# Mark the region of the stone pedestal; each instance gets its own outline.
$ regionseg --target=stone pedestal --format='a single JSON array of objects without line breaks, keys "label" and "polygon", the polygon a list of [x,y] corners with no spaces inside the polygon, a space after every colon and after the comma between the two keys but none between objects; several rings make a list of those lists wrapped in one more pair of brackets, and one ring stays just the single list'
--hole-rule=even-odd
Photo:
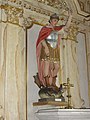
[{"label": "stone pedestal", "polygon": [[35,111],[35,116],[40,120],[89,120],[90,118],[90,109],[61,109],[58,107],[59,108],[54,107],[50,108],[49,107],[45,108],[38,107],[38,109],[36,113]]}]

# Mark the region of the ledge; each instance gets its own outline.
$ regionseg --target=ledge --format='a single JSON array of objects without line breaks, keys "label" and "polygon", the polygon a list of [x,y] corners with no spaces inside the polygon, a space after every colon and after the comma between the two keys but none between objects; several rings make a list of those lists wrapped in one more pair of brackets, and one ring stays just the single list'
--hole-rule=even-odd
[{"label": "ledge", "polygon": [[48,108],[46,109],[38,109],[38,110],[35,114],[38,119],[41,120],[90,120],[90,109],[63,109],[55,108],[51,109],[50,107],[50,109]]},{"label": "ledge", "polygon": [[44,102],[35,102],[34,101],[33,106],[40,106],[45,105],[43,106],[47,105],[58,106],[67,106],[67,102],[63,102],[55,101],[46,101]]}]

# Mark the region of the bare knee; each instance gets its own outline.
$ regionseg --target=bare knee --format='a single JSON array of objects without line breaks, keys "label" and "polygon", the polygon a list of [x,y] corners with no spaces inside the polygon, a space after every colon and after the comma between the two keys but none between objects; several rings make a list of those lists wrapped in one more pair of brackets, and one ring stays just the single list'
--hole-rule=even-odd
[{"label": "bare knee", "polygon": [[58,70],[59,70],[60,66],[58,63],[55,63],[55,69]]},{"label": "bare knee", "polygon": [[47,61],[45,61],[44,70],[44,77],[49,76],[49,62]]}]

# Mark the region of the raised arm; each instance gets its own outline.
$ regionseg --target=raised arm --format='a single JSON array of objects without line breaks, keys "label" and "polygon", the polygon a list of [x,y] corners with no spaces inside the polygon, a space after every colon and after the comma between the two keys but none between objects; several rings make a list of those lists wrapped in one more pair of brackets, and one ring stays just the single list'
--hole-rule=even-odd
[{"label": "raised arm", "polygon": [[65,29],[69,28],[71,23],[72,17],[72,11],[70,9],[68,12],[69,17],[64,28]]}]

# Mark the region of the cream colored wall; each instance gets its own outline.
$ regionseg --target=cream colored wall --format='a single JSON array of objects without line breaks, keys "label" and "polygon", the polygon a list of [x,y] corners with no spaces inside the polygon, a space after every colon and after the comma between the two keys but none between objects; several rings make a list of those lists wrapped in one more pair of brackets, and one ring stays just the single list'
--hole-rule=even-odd
[{"label": "cream colored wall", "polygon": [[3,39],[3,35],[5,27],[6,26],[1,23],[0,24],[0,107],[1,105],[0,110],[0,116],[3,116],[4,117],[5,112],[4,114],[4,109],[5,103],[4,105],[5,101],[5,64],[4,63],[5,59],[4,61],[5,56],[3,56],[3,54],[5,51],[4,47],[5,48],[4,46],[7,46],[2,44],[4,43]]},{"label": "cream colored wall", "polygon": [[87,66],[88,68],[87,63],[88,65],[87,60],[87,51],[86,38],[85,34],[81,33],[78,33],[77,38],[78,42],[76,51],[77,53],[78,68],[78,72],[80,81],[80,88],[81,98],[85,101],[85,105],[88,109],[90,107],[89,104],[89,99],[88,92],[89,94],[88,89],[89,89],[88,86],[89,82],[88,77],[88,70]]},{"label": "cream colored wall", "polygon": [[87,66],[86,49],[86,45],[85,36],[82,35],[84,34],[79,34],[78,33],[77,38],[78,43],[76,43],[76,42],[69,39],[66,41],[67,40],[62,40],[61,43],[61,78],[63,82],[67,82],[67,78],[71,79],[70,80],[70,83],[74,84],[74,86],[75,87],[71,88],[72,101],[72,105],[76,108],[79,108],[84,106],[88,108],[89,106],[88,88],[88,77]]},{"label": "cream colored wall", "polygon": [[36,116],[34,114],[35,111],[33,106],[33,102],[37,102],[39,98],[38,92],[39,90],[38,86],[34,83],[34,79],[33,76],[36,75],[37,71],[38,73],[37,69],[36,54],[36,43],[39,32],[41,28],[41,26],[35,24],[32,28],[28,30],[27,35],[27,39],[28,37],[27,42],[27,77],[28,75],[27,84],[27,89],[28,87],[27,92],[27,102],[28,100],[27,104],[28,102],[27,110],[28,120],[36,120]]},{"label": "cream colored wall", "polygon": [[1,42],[0,47],[1,45],[0,50],[0,84],[1,82],[0,87],[0,105],[1,105],[3,109],[3,113],[1,115],[7,120],[13,120],[26,119],[26,44],[25,31],[21,28],[15,25],[7,23],[8,24],[1,23],[0,25],[2,32],[0,42],[0,44]]},{"label": "cream colored wall", "polygon": [[88,78],[89,82],[88,87],[89,85],[89,91],[88,89],[89,93],[89,105],[90,103],[90,28],[86,30],[88,30],[86,33],[86,37],[87,49],[87,56],[88,68]]}]

